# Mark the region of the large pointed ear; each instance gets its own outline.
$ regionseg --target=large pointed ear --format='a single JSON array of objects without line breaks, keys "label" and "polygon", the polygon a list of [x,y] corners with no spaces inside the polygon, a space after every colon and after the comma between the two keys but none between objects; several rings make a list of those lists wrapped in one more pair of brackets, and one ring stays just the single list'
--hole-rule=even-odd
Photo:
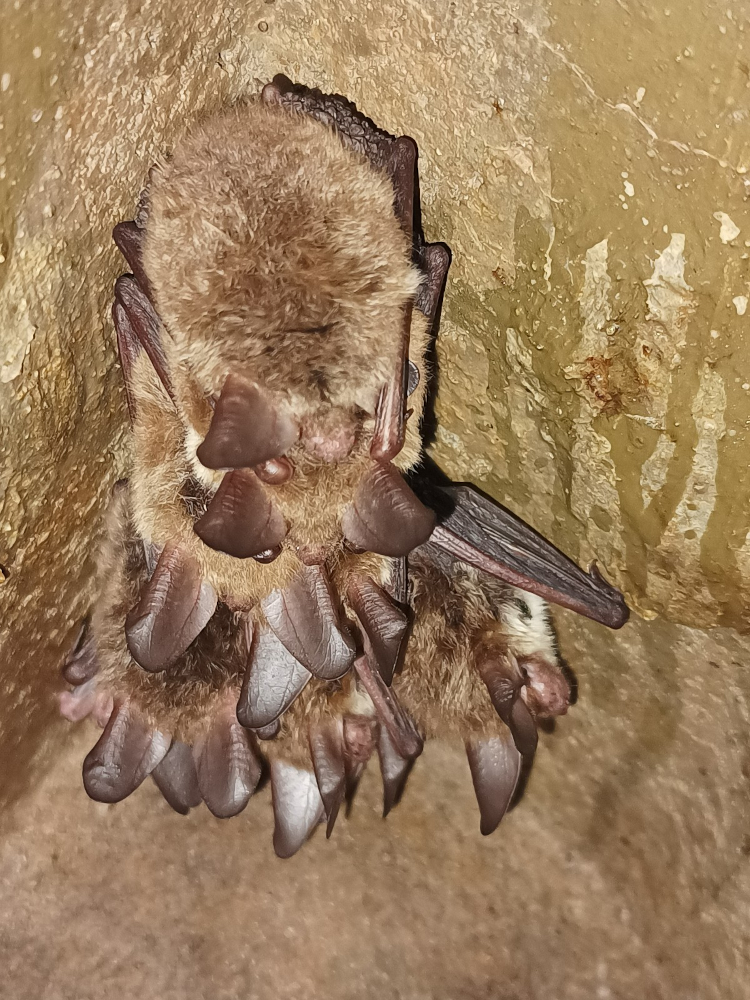
[{"label": "large pointed ear", "polygon": [[340,608],[338,599],[323,566],[304,566],[286,588],[274,590],[260,603],[267,621],[276,636],[294,658],[313,674],[324,680],[332,680],[340,677],[350,668],[355,656],[356,646]]},{"label": "large pointed ear", "polygon": [[204,628],[214,613],[219,598],[209,582],[202,579],[198,562],[179,544],[170,542],[164,547],[150,579],[143,587],[138,602],[126,617],[125,632],[128,648],[135,661],[146,670],[157,672],[165,669],[183,654]]},{"label": "large pointed ear", "polygon": [[240,376],[229,374],[216,403],[208,434],[197,450],[197,455],[202,464],[211,469],[227,469],[252,467],[280,457],[296,442],[300,429],[287,414],[280,412],[257,386]]},{"label": "large pointed ear", "polygon": [[396,468],[392,464],[373,463],[372,467],[361,481],[356,491],[352,502],[344,511],[341,524],[344,537],[359,549],[393,557],[407,555],[411,550],[424,543],[429,537],[434,525],[434,514],[415,495]]},{"label": "large pointed ear", "polygon": [[480,831],[482,835],[489,835],[496,829],[510,806],[521,775],[522,759],[512,740],[509,732],[502,736],[484,740],[472,740],[467,742],[466,749],[476,796],[479,805],[481,818]]},{"label": "large pointed ear", "polygon": [[165,757],[172,742],[171,736],[154,729],[138,709],[126,700],[115,706],[100,739],[85,759],[83,769],[84,786],[88,795],[96,801],[110,803],[118,802],[132,793]]},{"label": "large pointed ear", "polygon": [[433,547],[508,583],[613,628],[620,628],[629,619],[629,611],[622,594],[602,577],[594,564],[587,574],[542,536],[509,510],[466,483],[441,486],[424,481],[414,486],[422,499],[437,512],[438,522],[424,551],[428,558]]}]

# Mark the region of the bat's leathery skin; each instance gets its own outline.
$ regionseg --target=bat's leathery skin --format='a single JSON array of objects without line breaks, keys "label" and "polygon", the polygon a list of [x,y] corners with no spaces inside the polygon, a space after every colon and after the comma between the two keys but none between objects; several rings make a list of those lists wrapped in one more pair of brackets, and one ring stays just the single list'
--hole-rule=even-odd
[{"label": "bat's leathery skin", "polygon": [[66,678],[79,687],[63,695],[61,708],[71,720],[90,712],[106,729],[84,764],[85,789],[95,798],[118,802],[152,773],[170,805],[185,813],[202,798],[219,818],[244,810],[260,778],[262,758],[270,761],[278,854],[293,854],[323,818],[330,834],[342,799],[351,794],[369,756],[379,753],[387,812],[396,801],[425,737],[465,740],[485,833],[492,831],[511,802],[522,770],[530,767],[536,743],[535,718],[565,713],[569,698],[545,601],[459,562],[450,563],[427,543],[435,518],[400,474],[422,479],[421,421],[430,379],[428,354],[449,262],[447,247],[424,243],[415,202],[416,145],[381,131],[342,98],[320,94],[277,76],[258,99],[230,109],[196,127],[152,173],[135,222],[115,227],[115,237],[134,274],[117,281],[114,316],[133,429],[133,463],[128,485],[119,485],[108,514],[99,562],[100,596],[92,614],[89,638],[66,665]]}]

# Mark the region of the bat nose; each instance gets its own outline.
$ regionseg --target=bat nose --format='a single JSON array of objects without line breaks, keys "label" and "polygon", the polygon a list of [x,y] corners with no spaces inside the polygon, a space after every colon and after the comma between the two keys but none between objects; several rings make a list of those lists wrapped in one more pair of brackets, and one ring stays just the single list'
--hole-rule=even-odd
[{"label": "bat nose", "polygon": [[301,437],[304,449],[311,457],[326,463],[341,462],[351,454],[356,442],[359,422],[353,413],[342,410],[333,410],[326,412],[312,415],[305,420],[302,426]]},{"label": "bat nose", "polygon": [[301,543],[296,545],[297,556],[305,566],[322,565],[326,562],[328,551],[325,545],[318,543]]}]

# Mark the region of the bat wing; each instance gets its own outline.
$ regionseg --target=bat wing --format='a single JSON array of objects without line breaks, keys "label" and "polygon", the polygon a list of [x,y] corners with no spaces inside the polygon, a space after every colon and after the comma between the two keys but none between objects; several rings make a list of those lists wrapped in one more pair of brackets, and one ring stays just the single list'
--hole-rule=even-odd
[{"label": "bat wing", "polygon": [[143,230],[133,222],[126,222],[116,225],[113,231],[113,238],[134,273],[120,276],[115,285],[115,301],[113,307],[113,318],[117,336],[118,349],[124,377],[129,410],[132,419],[135,414],[135,400],[132,384],[134,363],[141,350],[145,351],[169,397],[174,403],[175,393],[162,340],[163,329],[151,299],[149,282],[142,264],[142,248],[145,235]]},{"label": "bat wing", "polygon": [[448,486],[429,485],[426,490],[418,489],[426,503],[436,511],[438,522],[425,549],[427,555],[435,548],[504,581],[615,629],[622,627],[629,618],[629,611],[622,594],[602,577],[595,565],[586,573],[559,550],[509,510],[467,483]]}]

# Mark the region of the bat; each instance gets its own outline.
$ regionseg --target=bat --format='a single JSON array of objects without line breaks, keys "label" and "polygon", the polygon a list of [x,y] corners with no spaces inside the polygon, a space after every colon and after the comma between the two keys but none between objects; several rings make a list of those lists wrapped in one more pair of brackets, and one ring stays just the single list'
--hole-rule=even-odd
[{"label": "bat", "polygon": [[96,800],[115,803],[133,792],[150,773],[171,806],[184,814],[202,801],[221,819],[244,810],[267,763],[270,767],[276,821],[273,846],[282,858],[295,853],[322,820],[330,837],[342,802],[352,795],[366,762],[376,753],[383,777],[385,815],[396,803],[425,738],[463,739],[481,811],[481,832],[492,833],[506,811],[524,774],[530,770],[537,742],[536,719],[565,714],[571,692],[560,666],[545,601],[443,556],[436,557],[423,545],[409,558],[409,604],[394,601],[368,577],[347,570],[333,579],[350,579],[349,603],[358,615],[360,635],[353,669],[329,682],[311,678],[284,712],[277,710],[296,690],[277,693],[279,673],[287,677],[298,663],[270,633],[263,633],[266,673],[254,679],[247,666],[253,639],[252,618],[221,603],[205,628],[168,671],[146,671],[132,659],[123,625],[150,572],[149,555],[133,524],[127,483],[120,483],[108,511],[99,563],[102,588],[90,622],[63,670],[74,691],[61,694],[62,713],[74,722],[90,714],[105,730],[84,763],[84,788]]},{"label": "bat", "polygon": [[552,600],[615,628],[628,614],[622,596],[595,571],[586,574],[516,516],[466,484],[442,485],[423,466],[420,426],[430,375],[427,358],[450,261],[448,247],[423,240],[415,142],[385,133],[347,101],[276,77],[259,96],[202,124],[152,170],[134,221],[116,225],[113,235],[132,271],[116,281],[113,315],[132,428],[133,460],[129,481],[118,486],[107,516],[99,564],[100,597],[63,673],[74,689],[61,694],[61,710],[71,720],[91,714],[105,730],[84,763],[84,788],[99,801],[120,801],[151,774],[169,803],[183,813],[202,801],[220,818],[241,812],[270,762],[277,854],[289,857],[324,818],[329,832],[368,759],[377,751],[384,780],[386,812],[396,802],[425,738],[456,734],[465,740],[484,833],[496,827],[536,749],[536,718],[566,712],[570,694],[558,662],[544,600]]}]

